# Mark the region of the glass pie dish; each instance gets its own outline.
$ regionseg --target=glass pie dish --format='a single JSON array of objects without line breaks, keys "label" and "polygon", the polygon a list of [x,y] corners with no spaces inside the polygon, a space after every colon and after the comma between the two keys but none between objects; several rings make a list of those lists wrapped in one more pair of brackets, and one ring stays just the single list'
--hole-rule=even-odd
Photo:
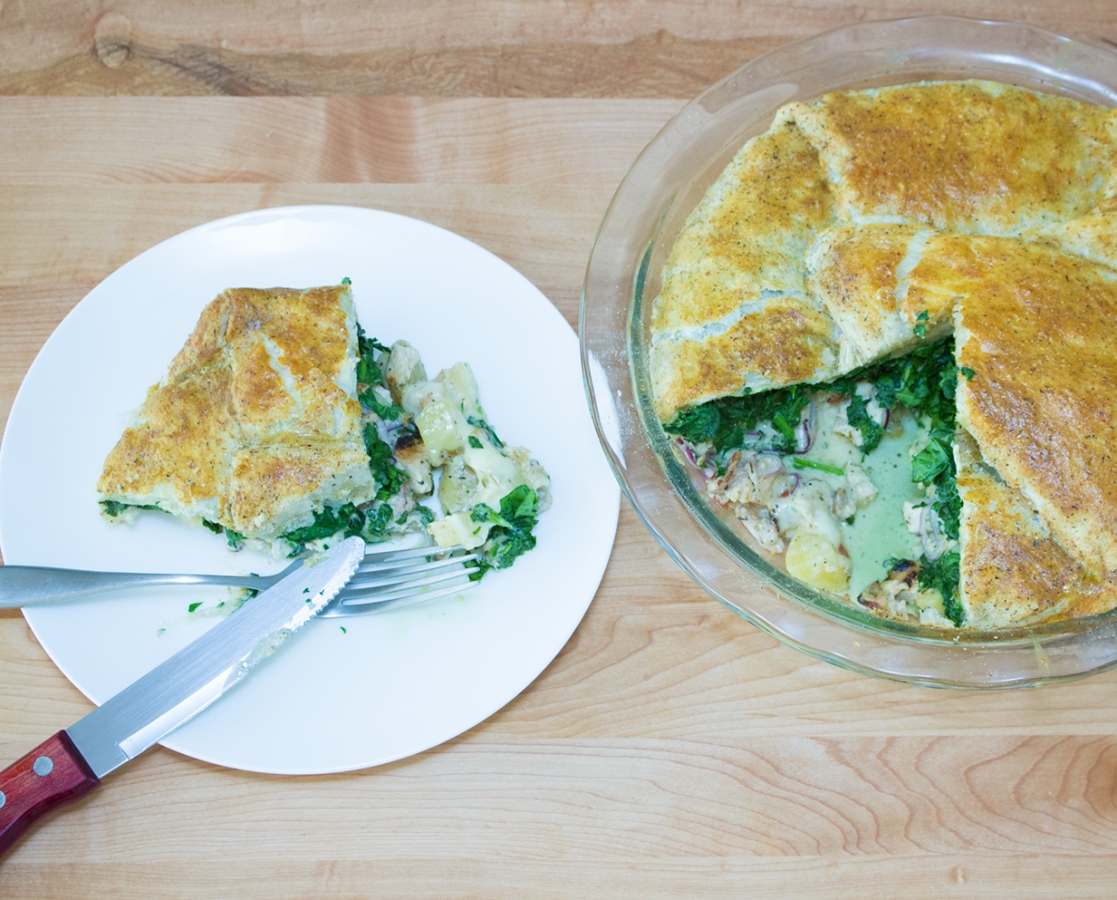
[{"label": "glass pie dish", "polygon": [[648,326],[664,260],[686,218],[735,153],[748,139],[767,130],[778,107],[790,101],[812,99],[829,92],[929,80],[990,79],[1107,106],[1117,106],[1117,54],[1025,24],[938,16],[855,24],[781,47],[745,65],[686,105],[640,154],[619,187],[600,225],[585,276],[580,317],[582,363],[588,397],[600,441],[629,502],[663,548],[698,584],[739,616],[794,648],[841,667],[902,682],[938,687],[991,688],[1034,686],[1083,677],[1117,665],[1117,613],[997,631],[945,630],[881,619],[850,602],[818,592],[787,575],[779,559],[763,551],[730,512],[709,505],[699,476],[679,460],[653,409],[647,367]]}]

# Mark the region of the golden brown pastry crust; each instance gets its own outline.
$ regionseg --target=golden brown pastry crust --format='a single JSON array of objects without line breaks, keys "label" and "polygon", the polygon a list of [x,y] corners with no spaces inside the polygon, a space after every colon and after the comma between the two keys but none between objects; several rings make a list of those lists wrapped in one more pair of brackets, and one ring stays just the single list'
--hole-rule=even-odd
[{"label": "golden brown pastry crust", "polygon": [[681,407],[744,390],[828,377],[836,372],[837,346],[830,318],[808,294],[803,260],[818,232],[833,220],[833,202],[815,151],[793,124],[763,134],[744,146],[687,221],[666,262],[661,290],[654,304],[650,368],[658,413],[666,421]]},{"label": "golden brown pastry crust", "polygon": [[958,364],[975,372],[973,379],[959,380],[958,421],[975,437],[986,459],[1034,504],[1058,539],[1094,571],[1117,570],[1117,468],[1112,457],[1117,444],[1117,353],[1117,272],[1048,247],[1002,238],[956,238],[967,245],[970,261],[959,271],[956,339]]},{"label": "golden brown pastry crust", "polygon": [[1000,84],[971,81],[909,85],[835,94],[781,108],[769,132],[747,143],[691,215],[669,256],[651,324],[651,373],[657,414],[667,423],[683,408],[748,390],[828,380],[956,329],[958,363],[977,374],[958,383],[959,422],[971,431],[980,449],[976,462],[958,473],[962,499],[962,592],[978,627],[999,627],[1108,610],[1117,604],[1117,474],[1111,455],[1117,432],[1117,111]]},{"label": "golden brown pastry crust", "polygon": [[[947,333],[952,298],[938,289],[934,276],[909,279],[931,231],[1016,236],[1058,244],[1069,251],[1117,263],[1117,111],[987,81],[916,84],[835,94],[782,107],[769,131],[745,144],[685,223],[665,264],[661,289],[652,307],[650,367],[654,402],[661,421],[668,422],[679,410],[721,396],[801,382],[828,380],[884,356],[905,352],[912,345],[902,326],[927,310],[929,335]],[[769,309],[774,313],[770,339],[785,348],[786,360],[762,338]]]},{"label": "golden brown pastry crust", "polygon": [[[839,369],[844,373],[886,356],[902,354],[927,341],[947,335],[952,327],[952,298],[926,296],[918,267],[927,243],[935,234],[922,226],[890,223],[873,223],[860,226],[844,225],[823,234],[807,259],[813,287],[841,335]],[[915,333],[914,327],[919,321],[924,324],[922,337]]]},{"label": "golden brown pastry crust", "polygon": [[102,499],[137,505],[154,504],[179,516],[204,518],[251,538],[270,542],[286,531],[309,523],[323,503],[365,502],[376,490],[362,436],[355,375],[356,349],[355,320],[348,286],[302,289],[228,289],[206,307],[186,344],[173,361],[164,380],[149,391],[146,402],[107,459],[97,487]]},{"label": "golden brown pastry crust", "polygon": [[832,93],[815,102],[790,104],[781,110],[776,121],[793,121],[813,140],[844,210],[852,219],[886,216],[943,230],[1008,235],[1086,214],[1096,202],[1112,173],[1114,112],[1101,107],[990,82],[970,81],[895,86],[873,90]]},{"label": "golden brown pastry crust", "polygon": [[960,526],[960,597],[966,609],[966,625],[971,628],[992,630],[1095,614],[1117,607],[1117,572],[1105,577],[1092,574],[1074,556],[1063,549],[1051,535],[1045,523],[1021,492],[1006,483],[984,462],[973,438],[961,428],[954,443],[958,467],[957,486],[963,502]]}]

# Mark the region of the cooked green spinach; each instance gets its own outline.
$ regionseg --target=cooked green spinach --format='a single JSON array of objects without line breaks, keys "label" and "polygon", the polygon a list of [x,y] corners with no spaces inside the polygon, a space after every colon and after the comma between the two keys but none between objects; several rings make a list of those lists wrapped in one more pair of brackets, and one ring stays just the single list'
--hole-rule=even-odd
[{"label": "cooked green spinach", "polygon": [[380,438],[375,424],[370,422],[364,425],[363,434],[366,450],[370,460],[370,469],[379,489],[375,499],[386,500],[398,493],[408,477],[406,473],[395,466],[391,447]]},{"label": "cooked green spinach", "polygon": [[680,411],[672,422],[665,426],[666,431],[679,435],[693,444],[711,442],[719,455],[743,447],[746,432],[754,431],[762,423],[769,423],[774,430],[771,449],[783,452],[791,451],[795,445],[794,429],[800,419],[802,410],[809,404],[814,387],[810,385],[795,385],[790,387],[753,394],[749,392],[741,396],[720,398],[701,405]]},{"label": "cooked green spinach", "polygon": [[384,386],[385,382],[382,368],[377,360],[377,353],[387,353],[391,350],[374,338],[368,338],[358,322],[358,362],[356,371],[358,384],[358,400],[364,407],[373,411],[382,419],[395,422],[403,417],[403,410],[394,403],[385,404],[379,400],[373,388],[379,386]]},{"label": "cooked green spinach", "polygon": [[290,531],[283,535],[284,539],[293,544],[305,544],[312,541],[330,537],[340,532],[346,537],[357,535],[363,531],[366,515],[351,502],[338,507],[327,506],[315,513],[313,522],[309,525]]},{"label": "cooked green spinach", "polygon": [[538,498],[536,492],[526,485],[519,485],[501,499],[499,513],[486,504],[480,502],[471,510],[471,520],[478,523],[492,525],[488,537],[481,549],[481,557],[476,563],[476,570],[469,576],[471,580],[479,580],[488,570],[507,568],[520,556],[534,548],[537,538],[531,533],[538,521]]},{"label": "cooked green spinach", "polygon": [[358,360],[356,373],[358,382],[370,387],[384,383],[383,373],[376,359],[376,352],[387,353],[390,349],[373,338],[368,338],[359,322],[357,326],[358,340]]},{"label": "cooked green spinach", "polygon": [[920,561],[920,567],[917,578],[921,588],[938,590],[943,597],[945,614],[956,626],[963,626],[965,617],[964,610],[959,597],[960,567],[960,554],[956,551],[950,551],[940,556],[933,562],[928,562],[924,556]]},{"label": "cooked green spinach", "polygon": [[479,417],[467,416],[467,422],[471,426],[487,433],[493,444],[498,448],[503,448],[504,445],[490,425],[483,419]]},{"label": "cooked green spinach", "polygon": [[162,508],[155,504],[146,505],[125,503],[111,500],[104,500],[99,502],[107,515],[114,518],[126,509],[149,510],[165,512]]},{"label": "cooked green spinach", "polygon": [[[868,399],[857,392],[860,384],[867,383],[873,386],[872,400],[884,410],[908,409],[928,430],[928,444],[912,459],[912,480],[932,487],[931,504],[948,539],[958,539],[961,501],[957,491],[957,474],[953,451],[955,427],[955,396],[958,374],[971,380],[975,375],[972,369],[956,367],[952,336],[918,347],[907,355],[868,365],[830,382],[794,386],[759,393],[718,399],[680,411],[664,429],[694,444],[711,443],[719,460],[743,446],[746,432],[754,431],[763,423],[770,423],[773,433],[770,449],[786,454],[795,448],[795,427],[814,393],[825,393],[850,400],[846,415],[850,425],[860,431],[862,453],[871,453],[880,443],[886,430],[868,414]],[[961,625],[962,609],[958,596],[958,553],[951,552],[921,568],[921,583],[926,579],[942,590],[949,619]],[[914,330],[921,337],[929,316],[920,313]],[[804,468],[803,460],[795,459],[794,466]]]}]

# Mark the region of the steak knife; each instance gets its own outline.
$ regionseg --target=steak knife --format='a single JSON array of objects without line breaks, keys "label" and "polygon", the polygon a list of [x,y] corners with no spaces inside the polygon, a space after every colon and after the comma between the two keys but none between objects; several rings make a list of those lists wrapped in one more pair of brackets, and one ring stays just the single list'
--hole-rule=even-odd
[{"label": "steak knife", "polygon": [[213,628],[67,729],[56,734],[0,773],[0,855],[7,850],[42,814],[81,797],[100,785],[102,778],[191,719],[245,677],[251,669],[330,602],[354,574],[366,551],[363,539],[353,536],[336,545],[319,561],[301,567],[274,586],[249,601]]}]

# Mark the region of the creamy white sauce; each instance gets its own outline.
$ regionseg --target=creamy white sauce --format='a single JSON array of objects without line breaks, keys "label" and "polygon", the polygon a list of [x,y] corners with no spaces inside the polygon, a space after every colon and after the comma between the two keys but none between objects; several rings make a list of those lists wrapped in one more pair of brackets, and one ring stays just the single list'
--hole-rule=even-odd
[{"label": "creamy white sauce", "polygon": [[[911,481],[912,448],[925,440],[925,429],[907,412],[894,416],[878,446],[868,454],[861,452],[859,430],[850,427],[846,415],[848,401],[831,401],[816,395],[810,415],[812,441],[806,453],[780,455],[745,449],[731,456],[724,476],[708,481],[707,489],[712,499],[730,507],[765,549],[780,554],[797,534],[817,535],[836,548],[850,570],[848,588],[839,592],[855,600],[868,586],[886,577],[886,559],[918,559],[923,551],[919,535],[908,528],[904,508],[929,502],[922,487]],[[882,424],[886,415],[870,400],[869,411]],[[767,443],[772,436],[762,427],[759,444]]]},{"label": "creamy white sauce", "polygon": [[866,457],[862,466],[879,491],[876,501],[858,512],[852,525],[845,526],[848,547],[853,565],[849,594],[855,598],[870,584],[886,575],[884,561],[889,558],[918,559],[921,552],[919,538],[908,530],[903,515],[903,502],[924,500],[925,496],[919,485],[911,481],[910,448],[922,431],[911,415],[900,416],[901,429],[890,429],[876,449]]}]

